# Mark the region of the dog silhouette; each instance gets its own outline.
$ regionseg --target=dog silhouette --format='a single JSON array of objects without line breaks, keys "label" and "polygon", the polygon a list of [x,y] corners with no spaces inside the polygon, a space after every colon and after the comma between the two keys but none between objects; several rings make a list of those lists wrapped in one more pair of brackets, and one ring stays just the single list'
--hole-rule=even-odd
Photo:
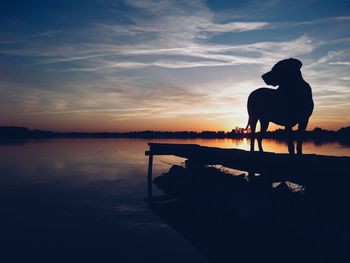
[{"label": "dog silhouette", "polygon": [[268,127],[270,121],[278,125],[284,126],[288,134],[288,150],[290,154],[294,154],[294,145],[292,135],[292,127],[298,124],[297,154],[302,154],[302,137],[314,108],[311,87],[303,78],[300,70],[302,66],[302,62],[297,59],[290,58],[278,62],[270,71],[261,76],[267,85],[278,86],[278,89],[262,88],[256,89],[249,95],[247,105],[249,118],[246,130],[250,125],[251,131],[251,151],[254,151],[255,133],[257,123],[259,120],[261,126],[260,133],[258,137],[258,143],[259,151],[263,153],[262,140],[263,136]]}]

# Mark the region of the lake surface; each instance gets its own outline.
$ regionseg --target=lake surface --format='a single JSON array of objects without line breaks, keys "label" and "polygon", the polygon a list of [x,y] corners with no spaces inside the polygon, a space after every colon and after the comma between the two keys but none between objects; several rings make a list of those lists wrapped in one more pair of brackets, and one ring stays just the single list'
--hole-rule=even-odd
[{"label": "lake surface", "polygon": [[[148,149],[147,142],[191,143],[217,147],[249,149],[249,140],[215,139],[167,140],[117,139],[43,139],[39,140],[19,141],[11,143],[1,143],[0,148],[0,203],[2,212],[0,221],[2,257],[10,257],[12,262],[30,261],[35,262],[202,262],[209,262],[188,240],[174,230],[148,209],[144,199],[146,195],[146,179],[148,158],[143,153]],[[329,155],[350,156],[350,148],[336,143],[326,143],[317,145],[307,141],[304,145],[304,153],[312,153]],[[154,177],[168,171],[172,164],[180,164],[184,159],[169,156],[157,157],[154,162]],[[287,152],[287,144],[271,140],[264,140],[265,151]]]}]

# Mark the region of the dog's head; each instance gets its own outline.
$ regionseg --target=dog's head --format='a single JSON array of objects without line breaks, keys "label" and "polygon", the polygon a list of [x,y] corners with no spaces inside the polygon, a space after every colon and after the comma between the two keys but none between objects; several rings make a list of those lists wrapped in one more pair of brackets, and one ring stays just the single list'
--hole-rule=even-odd
[{"label": "dog's head", "polygon": [[290,58],[278,62],[269,72],[265,73],[262,77],[266,84],[269,85],[275,86],[290,82],[290,80],[301,77],[301,74],[300,69],[302,66],[302,62],[297,59],[291,58]]}]

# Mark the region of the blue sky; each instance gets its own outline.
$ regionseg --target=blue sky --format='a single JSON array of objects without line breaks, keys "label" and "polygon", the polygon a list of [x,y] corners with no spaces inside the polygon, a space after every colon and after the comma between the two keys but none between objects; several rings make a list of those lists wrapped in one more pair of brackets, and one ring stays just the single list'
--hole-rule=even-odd
[{"label": "blue sky", "polygon": [[32,128],[66,131],[95,131],[158,130],[229,130],[237,126],[245,126],[247,120],[246,100],[250,92],[259,87],[266,86],[260,76],[269,70],[279,60],[291,57],[300,59],[303,63],[302,71],[305,79],[312,86],[316,108],[310,120],[309,130],[317,126],[329,129],[337,129],[350,124],[350,29],[350,1],[318,1],[314,0],[294,1],[168,1],[127,0],[123,1],[102,0],[66,1],[47,1],[2,1],[0,11],[0,109],[3,114],[0,118],[0,125],[17,125]]}]

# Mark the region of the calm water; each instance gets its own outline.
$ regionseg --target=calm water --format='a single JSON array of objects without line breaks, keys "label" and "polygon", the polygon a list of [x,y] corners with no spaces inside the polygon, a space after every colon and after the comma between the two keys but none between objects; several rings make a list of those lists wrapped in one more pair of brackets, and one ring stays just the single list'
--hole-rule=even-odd
[{"label": "calm water", "polygon": [[[199,253],[186,239],[168,226],[147,208],[143,200],[146,194],[146,185],[147,159],[144,154],[149,140],[131,139],[53,139],[0,144],[0,198],[2,214],[0,221],[2,256],[11,257],[11,262],[18,262],[23,260],[37,262],[51,262],[56,261],[77,262],[207,262],[206,258]],[[249,140],[215,139],[198,139],[196,140],[152,140],[156,142],[189,143],[219,147],[249,149]],[[317,145],[307,141],[304,145],[304,152],[329,155],[350,156],[350,148],[336,143]],[[180,164],[184,159],[167,156],[155,157],[154,168],[155,176],[167,171],[171,164]],[[265,151],[287,152],[287,145],[272,140],[264,140]]]}]

